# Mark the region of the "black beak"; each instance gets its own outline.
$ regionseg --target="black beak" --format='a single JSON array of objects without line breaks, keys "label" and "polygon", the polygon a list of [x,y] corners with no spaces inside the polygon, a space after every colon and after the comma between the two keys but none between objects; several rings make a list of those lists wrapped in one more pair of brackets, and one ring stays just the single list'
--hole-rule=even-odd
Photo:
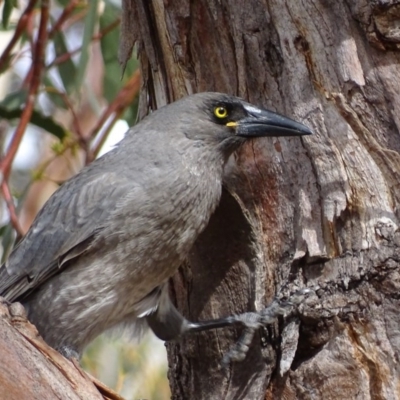
[{"label": "black beak", "polygon": [[249,104],[245,104],[244,107],[248,115],[248,116],[238,121],[236,128],[236,135],[243,137],[265,137],[288,136],[299,136],[312,134],[312,131],[306,126],[300,123],[276,113],[266,110],[260,109]]}]

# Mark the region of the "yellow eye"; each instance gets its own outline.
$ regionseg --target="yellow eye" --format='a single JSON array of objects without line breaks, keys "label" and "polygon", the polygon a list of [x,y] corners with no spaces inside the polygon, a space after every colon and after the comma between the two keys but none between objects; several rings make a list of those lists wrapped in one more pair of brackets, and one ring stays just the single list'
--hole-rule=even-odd
[{"label": "yellow eye", "polygon": [[214,113],[217,118],[222,118],[220,119],[226,118],[228,114],[228,110],[224,107],[222,106],[215,107],[214,112]]}]

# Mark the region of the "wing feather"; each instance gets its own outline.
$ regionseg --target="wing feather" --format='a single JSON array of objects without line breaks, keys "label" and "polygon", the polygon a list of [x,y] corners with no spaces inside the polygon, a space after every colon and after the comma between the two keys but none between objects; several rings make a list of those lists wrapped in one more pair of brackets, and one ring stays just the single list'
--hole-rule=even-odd
[{"label": "wing feather", "polygon": [[[149,219],[153,218],[154,210],[149,210],[150,204],[154,203],[155,198],[159,196],[159,209],[166,207],[165,211],[158,210],[161,215],[169,216],[169,202],[165,200],[164,192],[160,188],[165,180],[170,186],[174,184],[176,177],[176,168],[181,169],[180,178],[184,173],[190,175],[182,164],[182,156],[177,149],[183,148],[185,144],[172,146],[168,141],[163,148],[163,155],[161,159],[149,143],[159,140],[164,134],[161,130],[148,130],[145,135],[130,133],[116,148],[95,161],[60,187],[51,197],[40,211],[27,234],[13,251],[5,264],[0,267],[0,295],[11,301],[24,297],[46,280],[69,265],[69,261],[86,251],[98,236],[115,234],[121,225],[129,231],[131,226],[148,225]],[[131,162],[139,158],[142,162]],[[129,214],[129,223],[125,218]]]},{"label": "wing feather", "polygon": [[65,183],[60,189],[55,192],[42,209],[36,218],[27,234],[13,251],[7,261],[0,269],[0,294],[12,302],[27,294],[50,277],[61,270],[67,261],[84,252],[90,245],[97,234],[102,231],[114,209],[115,203],[135,188],[135,183],[130,181],[122,175],[118,175],[112,172],[98,172],[93,169],[88,169]]}]

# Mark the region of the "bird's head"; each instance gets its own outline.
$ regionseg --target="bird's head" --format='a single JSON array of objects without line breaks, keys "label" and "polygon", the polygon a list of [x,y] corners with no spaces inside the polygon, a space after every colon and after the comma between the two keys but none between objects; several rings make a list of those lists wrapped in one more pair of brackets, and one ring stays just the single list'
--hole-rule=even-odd
[{"label": "bird's head", "polygon": [[216,146],[228,156],[247,139],[259,137],[299,136],[312,134],[311,130],[304,125],[274,112],[259,108],[236,97],[220,93],[204,92],[184,98],[168,106],[169,111],[176,108],[173,113],[174,117],[179,119],[180,129],[185,133],[186,137],[195,141],[199,144]]}]

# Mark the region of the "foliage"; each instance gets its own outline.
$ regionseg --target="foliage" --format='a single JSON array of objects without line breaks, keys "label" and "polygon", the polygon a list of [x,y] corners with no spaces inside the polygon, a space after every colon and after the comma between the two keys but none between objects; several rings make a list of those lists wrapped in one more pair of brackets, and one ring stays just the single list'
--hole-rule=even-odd
[{"label": "foliage", "polygon": [[[14,203],[19,194],[9,188],[11,167],[17,152],[30,126],[34,125],[47,134],[52,135],[58,143],[51,145],[55,156],[62,156],[73,149],[75,154],[81,152],[86,163],[93,161],[117,120],[124,119],[131,125],[135,122],[137,104],[136,99],[139,87],[139,77],[136,60],[132,60],[123,78],[117,60],[120,6],[109,0],[103,2],[95,1],[59,1],[51,5],[48,1],[30,0],[16,22],[12,22],[12,11],[16,9],[16,4],[13,0],[4,2],[2,16],[2,27],[12,33],[11,39],[0,56],[0,73],[9,77],[12,84],[7,86],[7,94],[0,97],[0,117],[2,121],[2,133],[13,131],[10,143],[0,162],[0,183],[10,216],[10,222],[19,236],[24,233]],[[79,110],[86,106],[90,107],[90,113],[97,115],[97,123],[89,129],[82,126],[81,120],[85,116]],[[92,76],[93,55],[98,49],[101,53],[102,68],[97,68]],[[43,179],[46,174],[31,174],[37,179]],[[3,253],[8,253],[13,242],[9,242]],[[100,89],[96,87],[96,80],[102,81]]]},{"label": "foliage", "polygon": [[[23,235],[43,202],[60,183],[99,155],[105,142],[110,136],[116,123],[124,121],[131,126],[135,122],[140,78],[136,58],[129,63],[123,76],[117,57],[120,26],[120,3],[110,0],[61,0],[50,2],[46,0],[31,0],[25,1],[5,0],[0,11],[1,24],[0,41],[0,148],[2,152],[0,160],[0,174],[1,196],[4,200],[0,213],[0,239],[3,261],[14,245],[16,240]],[[157,363],[157,368],[145,363],[147,351],[156,345],[149,338],[138,347],[102,337],[90,346],[83,359],[84,364],[91,373],[98,376],[114,387],[123,390],[126,397],[139,395],[154,399],[169,398],[165,367],[165,353],[163,363]],[[36,162],[28,167],[21,167],[15,162],[21,152],[25,152],[32,135],[37,146]],[[113,361],[102,367],[94,361],[109,356]],[[116,375],[111,378],[104,371],[110,371],[111,364]],[[143,383],[139,391],[133,384],[134,381]]]}]

